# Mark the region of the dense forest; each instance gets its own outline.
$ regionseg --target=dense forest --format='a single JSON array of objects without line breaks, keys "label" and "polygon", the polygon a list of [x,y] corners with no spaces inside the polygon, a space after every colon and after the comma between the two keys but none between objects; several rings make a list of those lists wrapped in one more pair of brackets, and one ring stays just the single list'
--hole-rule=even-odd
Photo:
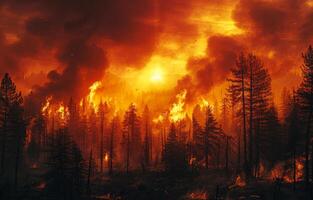
[{"label": "dense forest", "polygon": [[194,106],[191,116],[183,112],[186,89],[176,96],[176,101],[168,112],[154,119],[148,104],[142,108],[133,103],[124,111],[118,110],[108,102],[102,102],[98,105],[92,104],[92,93],[81,100],[74,99],[69,96],[67,103],[54,101],[53,97],[46,97],[39,108],[35,106],[36,99],[31,93],[23,97],[8,74],[4,74],[1,83],[0,94],[0,195],[1,199],[159,199],[236,199],[249,194],[246,199],[273,199],[312,198],[313,168],[313,144],[312,140],[313,102],[313,50],[311,46],[303,54],[302,81],[298,88],[285,88],[281,96],[281,104],[274,103],[271,87],[271,78],[267,69],[257,55],[242,53],[238,55],[236,63],[227,80],[228,88],[218,107],[204,100]]}]

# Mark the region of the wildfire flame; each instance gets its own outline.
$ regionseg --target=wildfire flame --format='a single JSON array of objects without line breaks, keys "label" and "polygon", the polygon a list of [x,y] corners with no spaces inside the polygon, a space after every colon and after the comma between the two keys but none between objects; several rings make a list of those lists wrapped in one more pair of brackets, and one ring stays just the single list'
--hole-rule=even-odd
[{"label": "wildfire flame", "polygon": [[[283,167],[282,163],[278,163],[271,171],[270,173],[270,177],[272,180],[277,178],[281,179],[285,182],[288,183],[292,183],[294,180],[294,169],[290,168],[286,169],[284,169],[284,165]],[[295,177],[295,181],[297,182],[302,180],[303,178],[303,171],[304,167],[303,163],[302,158],[297,158],[296,160]]]},{"label": "wildfire flame", "polygon": [[46,187],[46,183],[45,182],[41,182],[36,188],[40,190],[44,189]]},{"label": "wildfire flame", "polygon": [[204,200],[208,199],[208,195],[207,192],[203,191],[195,191],[197,192],[193,192],[188,195],[188,199],[191,199]]},{"label": "wildfire flame", "polygon": [[64,105],[62,104],[60,104],[58,109],[57,112],[62,120],[64,120],[66,115],[67,111]]},{"label": "wildfire flame", "polygon": [[209,103],[206,99],[205,100],[202,96],[199,103],[200,108],[202,111],[206,109],[209,105]]},{"label": "wildfire flame", "polygon": [[81,99],[80,103],[79,101],[79,106],[82,107],[83,107],[83,99]]},{"label": "wildfire flame", "polygon": [[104,160],[107,162],[109,159],[109,155],[106,153],[105,152]]},{"label": "wildfire flame", "polygon": [[173,103],[172,108],[170,110],[170,120],[175,123],[180,121],[185,118],[186,114],[186,112],[184,108],[185,104],[185,100],[187,92],[188,91],[184,90],[182,92],[176,95],[177,103]]},{"label": "wildfire flame", "polygon": [[153,122],[157,124],[158,123],[162,123],[164,120],[164,116],[163,115],[159,115],[159,116],[153,119]]},{"label": "wildfire flame", "polygon": [[246,185],[246,183],[244,179],[240,177],[242,176],[238,175],[236,178],[235,183],[236,186],[241,187],[247,186]]},{"label": "wildfire flame", "polygon": [[51,95],[50,97],[46,98],[46,102],[44,106],[43,106],[41,110],[43,114],[44,112],[45,114],[48,109],[49,109],[51,100],[52,100],[52,99]]},{"label": "wildfire flame", "polygon": [[102,85],[103,84],[99,81],[97,81],[93,83],[89,88],[90,91],[87,97],[87,100],[92,107],[97,111],[98,110],[98,106],[96,102],[96,97],[95,99],[96,92]]}]

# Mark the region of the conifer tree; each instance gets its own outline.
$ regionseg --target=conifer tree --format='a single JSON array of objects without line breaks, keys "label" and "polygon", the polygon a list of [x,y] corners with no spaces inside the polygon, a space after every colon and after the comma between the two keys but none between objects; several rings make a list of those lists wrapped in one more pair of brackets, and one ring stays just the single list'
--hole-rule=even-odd
[{"label": "conifer tree", "polygon": [[165,170],[172,173],[179,173],[183,172],[187,169],[188,165],[186,151],[184,144],[180,143],[177,137],[176,132],[175,125],[171,124],[167,139],[165,145],[164,153],[163,157],[164,157]]},{"label": "conifer tree", "polygon": [[305,142],[305,168],[304,166],[305,172],[305,182],[308,189],[309,183],[309,149],[311,133],[311,128],[313,109],[313,51],[312,46],[309,46],[309,47],[306,52],[302,55],[303,59],[302,72],[303,78],[300,86],[298,90],[299,98],[299,102],[303,111],[306,116],[306,121]]},{"label": "conifer tree", "polygon": [[236,64],[236,66],[231,70],[232,76],[229,80],[231,84],[230,85],[228,90],[230,94],[233,98],[233,102],[237,104],[239,103],[240,105],[240,117],[242,121],[243,141],[243,155],[245,174],[248,175],[249,171],[248,166],[247,145],[247,134],[246,119],[247,115],[246,110],[246,99],[247,83],[246,79],[248,71],[246,57],[243,53],[241,53],[238,58]]},{"label": "conifer tree", "polygon": [[100,172],[103,172],[103,160],[105,148],[105,139],[104,132],[106,129],[106,120],[107,122],[106,116],[108,112],[108,106],[106,102],[104,103],[103,104],[101,100],[99,107],[99,111],[100,127],[100,142],[99,149],[100,167]]},{"label": "conifer tree", "polygon": [[152,137],[151,132],[152,132],[151,128],[151,124],[150,113],[148,106],[146,105],[144,109],[142,120],[142,125],[144,136],[144,157],[145,165],[149,165],[151,160],[152,146]]},{"label": "conifer tree", "polygon": [[48,170],[45,175],[47,193],[50,197],[54,198],[73,199],[77,199],[81,198],[83,186],[85,182],[86,172],[86,166],[81,153],[79,149],[75,143],[72,139],[69,133],[67,128],[62,128],[57,130],[52,143],[50,139],[48,150],[48,159],[46,164]]},{"label": "conifer tree", "polygon": [[[220,130],[218,126],[218,124],[213,114],[211,107],[208,107],[207,109],[206,116],[205,127],[203,133],[203,137],[202,135],[203,141],[202,145],[203,147],[203,153],[205,161],[205,166],[208,170],[209,162],[209,155],[213,155],[212,156],[217,152],[214,150],[218,149],[219,143],[219,136]],[[218,157],[215,158],[219,159]],[[219,156],[219,154],[216,155]]]},{"label": "conifer tree", "polygon": [[132,161],[135,166],[139,164],[140,162],[141,143],[140,132],[140,123],[139,118],[137,114],[137,110],[134,104],[131,104],[125,114],[123,124],[123,145],[125,148],[125,154],[126,170],[128,173],[131,165],[130,161],[131,162]]},{"label": "conifer tree", "polygon": [[3,78],[1,82],[0,93],[0,165],[1,175],[6,175],[9,180],[14,183],[15,187],[17,186],[18,175],[19,167],[23,159],[22,155],[23,151],[22,151],[25,139],[26,133],[26,123],[24,117],[24,111],[22,106],[23,102],[22,96],[20,92],[18,92],[15,85],[8,74],[6,73]]}]

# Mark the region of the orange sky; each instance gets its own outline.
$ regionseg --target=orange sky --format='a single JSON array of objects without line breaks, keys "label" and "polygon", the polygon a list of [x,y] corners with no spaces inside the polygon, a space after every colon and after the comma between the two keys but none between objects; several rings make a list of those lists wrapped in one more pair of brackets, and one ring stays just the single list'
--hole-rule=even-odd
[{"label": "orange sky", "polygon": [[277,102],[283,87],[295,87],[299,83],[300,77],[301,54],[312,41],[313,21],[313,1],[291,0],[200,0],[196,1],[182,0],[136,0],[132,1],[120,0],[109,1],[95,0],[61,0],[25,1],[10,0],[0,3],[0,75],[8,71],[26,96],[31,89],[40,96],[53,96],[67,101],[69,95],[79,98],[88,94],[90,86],[97,81],[102,82],[98,93],[105,99],[143,103],[156,102],[156,108],[175,100],[175,96],[184,89],[188,90],[186,97],[188,102],[198,101],[203,97],[212,101],[222,96],[226,85],[225,81],[239,52],[252,52],[259,56],[271,73],[274,96]]}]

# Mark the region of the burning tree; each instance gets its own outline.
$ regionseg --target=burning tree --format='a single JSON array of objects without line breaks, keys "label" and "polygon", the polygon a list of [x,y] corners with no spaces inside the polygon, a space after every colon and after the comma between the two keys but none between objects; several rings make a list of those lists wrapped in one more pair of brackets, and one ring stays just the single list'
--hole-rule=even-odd
[{"label": "burning tree", "polygon": [[[98,111],[100,122],[100,142],[99,149],[100,167],[100,172],[103,172],[103,160],[104,156],[105,146],[109,146],[107,145],[105,145],[105,131],[107,127],[106,128],[107,120],[107,116],[106,116],[108,112],[109,112],[107,103],[102,103],[102,101],[101,100],[99,107],[99,113]],[[109,135],[108,133],[107,135]],[[108,136],[107,138],[109,138]],[[109,143],[108,141],[107,143]]]}]

